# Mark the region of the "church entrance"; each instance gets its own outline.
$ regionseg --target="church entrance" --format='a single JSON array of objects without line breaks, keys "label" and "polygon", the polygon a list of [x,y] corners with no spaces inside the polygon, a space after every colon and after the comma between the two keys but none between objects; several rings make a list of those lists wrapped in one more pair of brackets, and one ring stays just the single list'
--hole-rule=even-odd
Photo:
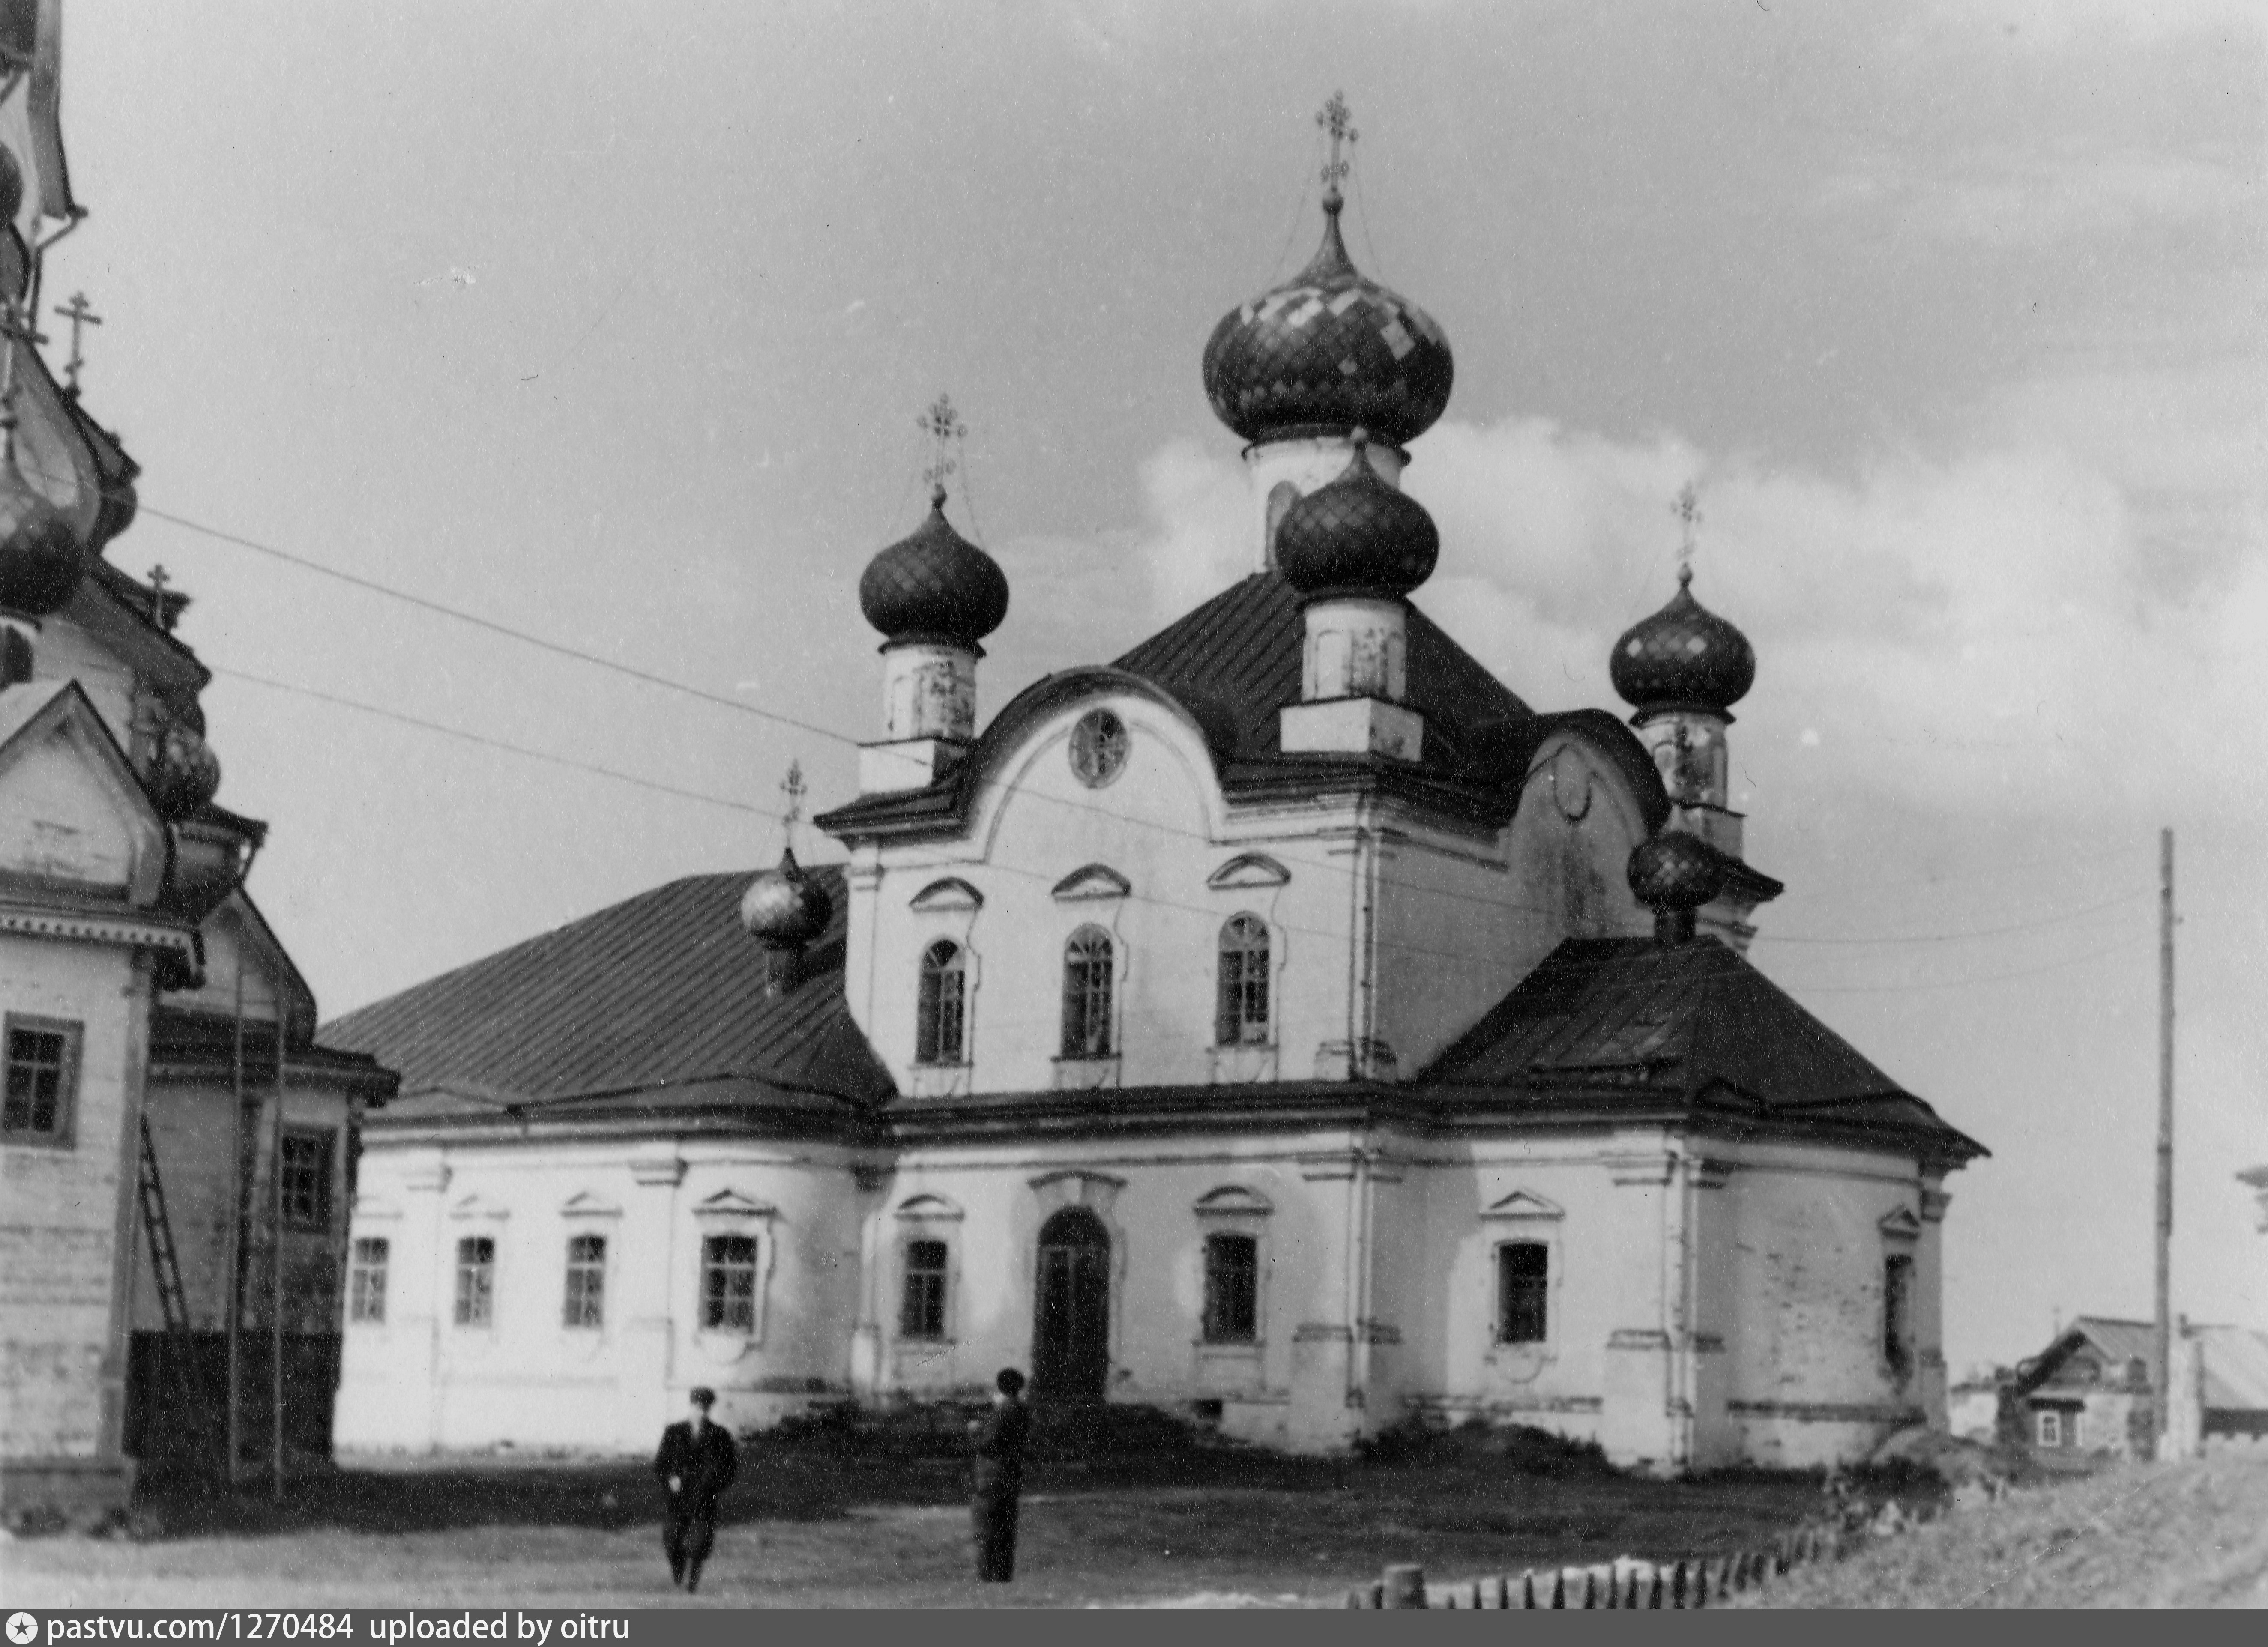
[{"label": "church entrance", "polygon": [[1088,1405],[1103,1401],[1108,1365],[1110,1237],[1095,1214],[1082,1207],[1062,1210],[1048,1219],[1039,1232],[1033,1369],[1035,1401],[1053,1405]]}]

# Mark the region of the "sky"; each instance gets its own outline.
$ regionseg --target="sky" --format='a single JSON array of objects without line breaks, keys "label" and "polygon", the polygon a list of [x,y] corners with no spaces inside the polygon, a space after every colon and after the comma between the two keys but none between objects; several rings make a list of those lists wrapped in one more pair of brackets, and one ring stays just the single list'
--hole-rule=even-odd
[{"label": "sky", "polygon": [[[1049,669],[1109,658],[1241,573],[1248,518],[1236,439],[1210,415],[1197,365],[1219,315],[1299,268],[1318,238],[1316,107],[1343,88],[1359,128],[1346,224],[1354,260],[1434,315],[1455,349],[1456,393],[1405,477],[1443,529],[1442,564],[1416,600],[1537,709],[1609,706],[1609,645],[1675,587],[1677,489],[1700,489],[1696,592],[1751,636],[1761,660],[1732,743],[1750,861],[1784,881],[1751,959],[1992,1154],[1955,1176],[1947,1231],[1947,1350],[1955,1370],[2032,1353],[2076,1312],[2148,1317],[2156,1097],[2158,831],[2177,832],[2177,1310],[2268,1328],[2268,1239],[2235,1171],[2268,1158],[2268,33],[2249,4],[1969,0],[1877,9],[1800,0],[1621,3],[575,4],[136,6],[71,0],[64,37],[64,135],[86,224],[50,256],[47,291],[95,303],[85,400],[142,463],[144,515],[109,556],[138,575],[157,561],[195,599],[180,633],[219,674],[204,698],[227,805],[272,822],[251,884],[331,1016],[679,875],[769,862],[791,759],[821,810],[853,793],[856,742],[879,732],[880,669],[854,596],[865,560],[920,518],[921,408],[949,390],[968,426],[953,511],[1010,573],[1013,604],[979,674],[982,713]],[[639,682],[303,570],[161,517],[169,514],[700,688],[705,699]],[[342,705],[338,699],[555,757],[549,762]]]}]

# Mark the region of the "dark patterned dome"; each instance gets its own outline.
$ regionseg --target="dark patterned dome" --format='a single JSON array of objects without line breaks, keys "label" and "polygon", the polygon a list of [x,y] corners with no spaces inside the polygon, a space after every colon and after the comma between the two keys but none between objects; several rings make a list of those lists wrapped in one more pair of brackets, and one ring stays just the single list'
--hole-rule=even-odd
[{"label": "dark patterned dome", "polygon": [[971,647],[998,627],[1007,613],[1010,591],[1005,574],[989,555],[961,536],[944,517],[945,491],[940,486],[932,491],[931,514],[912,534],[880,551],[866,567],[858,586],[861,608],[870,624],[893,641],[931,640]]},{"label": "dark patterned dome", "polygon": [[1204,353],[1203,379],[1216,415],[1249,443],[1313,431],[1342,433],[1359,425],[1395,445],[1406,445],[1438,420],[1449,401],[1454,366],[1447,337],[1432,318],[1393,291],[1360,276],[1347,255],[1339,229],[1340,200],[1335,189],[1325,195],[1326,226],[1322,245],[1309,265],[1291,281],[1228,312],[1217,326]]},{"label": "dark patterned dome", "polygon": [[1714,898],[1723,885],[1724,864],[1717,851],[1695,835],[1681,830],[1666,829],[1632,850],[1627,867],[1628,884],[1639,902],[1659,912],[1683,912],[1698,908]]},{"label": "dark patterned dome", "polygon": [[81,547],[65,516],[25,481],[11,455],[0,455],[0,609],[34,618],[46,617],[62,607],[79,584],[85,565]]},{"label": "dark patterned dome", "polygon": [[739,915],[745,929],[765,950],[797,952],[824,933],[832,914],[831,901],[823,887],[796,863],[792,849],[786,849],[777,866],[754,878],[741,901]]},{"label": "dark patterned dome", "polygon": [[1278,565],[1287,580],[1305,595],[1359,594],[1399,599],[1425,582],[1437,563],[1440,543],[1438,529],[1425,509],[1381,476],[1369,461],[1366,432],[1356,430],[1354,459],[1336,479],[1297,500],[1285,512],[1275,538]]},{"label": "dark patterned dome", "polygon": [[178,722],[166,729],[144,782],[158,814],[171,822],[188,816],[212,800],[218,789],[222,774],[218,760],[197,729]]},{"label": "dark patterned dome", "polygon": [[1616,642],[1610,660],[1610,680],[1618,694],[1636,709],[1679,704],[1722,712],[1742,698],[1754,683],[1756,659],[1753,646],[1736,627],[1705,609],[1690,593],[1690,566],[1681,568],[1679,591],[1663,608],[1628,629]]}]

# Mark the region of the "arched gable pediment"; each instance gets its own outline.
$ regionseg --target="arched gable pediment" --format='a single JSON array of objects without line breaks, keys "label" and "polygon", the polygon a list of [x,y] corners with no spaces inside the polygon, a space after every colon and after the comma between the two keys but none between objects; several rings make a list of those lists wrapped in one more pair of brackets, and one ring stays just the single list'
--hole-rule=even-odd
[{"label": "arched gable pediment", "polygon": [[936,1193],[924,1192],[910,1195],[900,1202],[893,1216],[902,1220],[960,1221],[965,1217],[963,1209],[950,1198]]},{"label": "arched gable pediment", "polygon": [[561,1215],[571,1218],[619,1217],[623,1210],[619,1204],[593,1191],[584,1190],[568,1198],[560,1208]]},{"label": "arched gable pediment", "polygon": [[1242,1185],[1226,1185],[1213,1189],[1200,1197],[1194,1205],[1193,1211],[1200,1217],[1264,1216],[1274,1211],[1272,1202],[1264,1195]]},{"label": "arched gable pediment", "polygon": [[1074,901],[1126,898],[1131,893],[1131,883],[1126,877],[1107,865],[1097,863],[1085,865],[1062,879],[1052,887],[1051,895],[1059,901]]},{"label": "arched gable pediment", "polygon": [[917,912],[970,911],[981,909],[984,901],[982,893],[968,881],[956,877],[949,877],[930,882],[909,901],[909,907]]},{"label": "arched gable pediment", "polygon": [[1284,886],[1291,879],[1290,871],[1278,861],[1264,854],[1248,853],[1232,857],[1208,878],[1207,885],[1216,890]]},{"label": "arched gable pediment", "polygon": [[0,701],[0,871],[66,886],[99,887],[140,907],[158,898],[169,851],[166,830],[124,754],[84,691],[76,682],[33,681],[10,687]]},{"label": "arched gable pediment", "polygon": [[713,1218],[720,1217],[772,1218],[777,1216],[777,1208],[771,1203],[750,1197],[735,1189],[728,1188],[716,1192],[696,1204],[692,1210],[696,1217]]}]

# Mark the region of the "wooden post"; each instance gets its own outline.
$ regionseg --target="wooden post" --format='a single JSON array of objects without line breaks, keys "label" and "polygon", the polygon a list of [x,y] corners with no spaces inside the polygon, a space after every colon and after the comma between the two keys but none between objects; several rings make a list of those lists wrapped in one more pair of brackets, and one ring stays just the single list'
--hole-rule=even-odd
[{"label": "wooden post", "polygon": [[2169,1451],[2171,1401],[2170,1246],[2173,1225],[2174,1079],[2174,833],[2169,827],[2161,830],[2160,908],[2161,919],[2160,973],[2159,1116],[2156,1159],[2155,1276],[2154,1456],[2162,1457]]},{"label": "wooden post", "polygon": [[1383,1575],[1384,1608],[1403,1610],[1425,1609],[1427,1606],[1423,1567],[1417,1564],[1402,1563],[1386,1566]]},{"label": "wooden post", "polygon": [[285,1071],[284,1056],[285,1006],[277,989],[274,1004],[276,1025],[274,1109],[269,1131],[269,1255],[271,1496],[280,1498],[284,1491],[284,1411],[283,1234],[284,1217],[281,1145],[283,1142]]},{"label": "wooden post", "polygon": [[230,1176],[231,1193],[227,1272],[222,1305],[225,1313],[226,1357],[225,1480],[232,1489],[239,1478],[241,1376],[240,1320],[242,1310],[247,1186],[244,1175],[244,1107],[246,1093],[244,1045],[244,952],[239,933],[234,987]]}]

